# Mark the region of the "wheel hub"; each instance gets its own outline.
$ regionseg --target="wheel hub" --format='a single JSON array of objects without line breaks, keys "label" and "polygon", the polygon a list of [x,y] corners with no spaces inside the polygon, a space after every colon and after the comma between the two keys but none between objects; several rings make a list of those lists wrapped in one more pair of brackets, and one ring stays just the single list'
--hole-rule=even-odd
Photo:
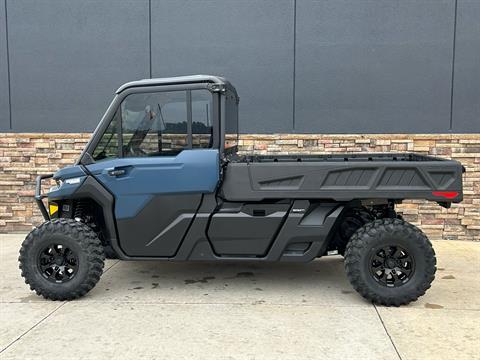
[{"label": "wheel hub", "polygon": [[397,265],[397,261],[395,259],[391,258],[387,258],[387,260],[385,262],[385,267],[391,269],[392,269]]},{"label": "wheel hub", "polygon": [[408,282],[412,276],[414,271],[414,259],[404,248],[394,245],[388,245],[374,251],[370,260],[370,272],[375,281],[386,287],[396,287],[401,286]]},{"label": "wheel hub", "polygon": [[43,277],[52,282],[57,283],[63,283],[72,279],[78,271],[78,258],[73,250],[61,244],[51,244],[39,252],[37,266]]}]

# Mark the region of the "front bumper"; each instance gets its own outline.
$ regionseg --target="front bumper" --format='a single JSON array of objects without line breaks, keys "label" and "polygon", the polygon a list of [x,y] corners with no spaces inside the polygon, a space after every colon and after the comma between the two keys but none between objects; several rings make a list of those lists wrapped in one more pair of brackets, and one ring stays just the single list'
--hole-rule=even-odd
[{"label": "front bumper", "polygon": [[37,176],[36,181],[35,198],[37,205],[39,208],[45,220],[48,221],[50,220],[50,216],[43,202],[43,199],[47,197],[47,195],[42,193],[42,180],[52,178],[54,174],[47,174],[45,175],[41,175]]}]

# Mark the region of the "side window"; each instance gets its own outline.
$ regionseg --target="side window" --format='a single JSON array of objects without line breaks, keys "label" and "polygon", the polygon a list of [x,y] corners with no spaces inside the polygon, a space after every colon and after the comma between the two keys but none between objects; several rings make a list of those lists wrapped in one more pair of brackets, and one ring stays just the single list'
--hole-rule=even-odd
[{"label": "side window", "polygon": [[118,135],[119,131],[118,127],[119,123],[119,111],[117,111],[106,130],[102,136],[93,153],[93,160],[98,161],[105,159],[109,159],[118,157],[118,152],[119,142]]},{"label": "side window", "polygon": [[142,93],[129,95],[122,103],[121,107],[122,117],[122,139],[123,147],[122,152],[124,157],[155,156],[175,155],[188,146],[186,95],[185,91],[176,91],[174,92]]},{"label": "side window", "polygon": [[185,149],[196,148],[206,148],[211,147],[212,128],[212,117],[211,113],[212,103],[212,94],[206,90],[188,90],[186,91],[178,91],[134,94],[127,96],[121,105],[122,131],[122,153],[124,157],[159,156],[173,156]]}]

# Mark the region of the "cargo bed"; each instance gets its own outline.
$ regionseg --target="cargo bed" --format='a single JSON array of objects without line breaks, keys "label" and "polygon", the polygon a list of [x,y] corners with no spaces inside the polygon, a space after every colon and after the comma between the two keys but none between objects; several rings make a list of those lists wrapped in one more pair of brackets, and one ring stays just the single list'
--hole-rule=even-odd
[{"label": "cargo bed", "polygon": [[293,198],[298,199],[329,199],[337,201],[350,201],[356,199],[387,199],[392,200],[415,199],[424,199],[446,203],[462,201],[462,166],[460,162],[412,153],[398,153],[370,154],[301,155],[257,155],[235,156],[231,158],[226,167],[221,194],[227,201],[259,201],[267,199]]}]

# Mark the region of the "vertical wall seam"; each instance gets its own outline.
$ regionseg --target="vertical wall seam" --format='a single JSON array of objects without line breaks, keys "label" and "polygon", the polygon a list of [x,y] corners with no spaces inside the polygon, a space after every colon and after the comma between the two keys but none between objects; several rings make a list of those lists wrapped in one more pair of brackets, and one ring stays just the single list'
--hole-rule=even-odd
[{"label": "vertical wall seam", "polygon": [[149,77],[152,78],[152,25],[151,20],[152,22],[151,9],[151,0],[148,0],[149,10],[149,54]]},{"label": "vertical wall seam", "polygon": [[292,97],[292,130],[295,131],[296,125],[296,118],[295,120],[296,112],[296,14],[297,0],[293,0],[293,74]]},{"label": "vertical wall seam", "polygon": [[11,90],[10,67],[10,60],[9,45],[8,22],[7,4],[7,0],[4,0],[5,20],[5,29],[6,51],[7,73],[7,83],[8,97],[9,119],[9,130],[13,130],[12,116],[11,95]]},{"label": "vertical wall seam", "polygon": [[454,13],[453,36],[453,43],[452,47],[453,51],[452,58],[451,81],[450,107],[450,125],[449,130],[452,131],[453,129],[453,122],[454,100],[454,91],[455,69],[455,63],[456,43],[457,21],[457,12],[458,0],[455,0],[454,5]]}]

